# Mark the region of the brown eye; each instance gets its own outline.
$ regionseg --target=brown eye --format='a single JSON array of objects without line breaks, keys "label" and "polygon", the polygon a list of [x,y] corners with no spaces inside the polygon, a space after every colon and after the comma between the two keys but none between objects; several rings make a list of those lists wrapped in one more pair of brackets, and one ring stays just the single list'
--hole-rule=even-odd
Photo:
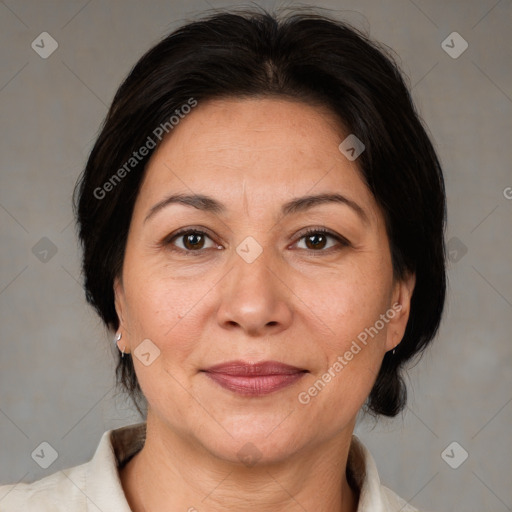
[{"label": "brown eye", "polygon": [[314,233],[316,234],[306,235],[305,240],[306,246],[310,249],[323,249],[327,242],[327,236],[322,233]]},{"label": "brown eye", "polygon": [[211,238],[204,232],[195,230],[186,230],[178,233],[171,237],[166,244],[174,246],[179,249],[186,252],[202,252],[203,249],[217,247]]},{"label": "brown eye", "polygon": [[[331,249],[335,250],[336,248],[341,249],[346,246],[350,245],[348,241],[342,237],[331,232],[320,229],[311,229],[300,237],[297,243],[299,248],[309,250],[315,252],[327,252]],[[304,246],[300,246],[303,242]]]},{"label": "brown eye", "polygon": [[187,249],[192,250],[201,249],[204,245],[204,236],[199,233],[193,233],[187,234],[182,236],[183,244]]}]

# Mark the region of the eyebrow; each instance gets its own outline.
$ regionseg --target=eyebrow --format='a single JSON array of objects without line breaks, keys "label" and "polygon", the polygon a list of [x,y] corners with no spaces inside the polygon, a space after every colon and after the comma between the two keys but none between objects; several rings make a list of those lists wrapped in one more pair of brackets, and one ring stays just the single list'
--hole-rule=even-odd
[{"label": "eyebrow", "polygon": [[[334,203],[346,205],[352,209],[361,219],[365,224],[369,224],[369,219],[364,209],[358,204],[352,200],[338,193],[323,193],[325,194],[309,195],[293,199],[283,205],[281,209],[280,217],[300,212],[306,211],[316,206],[328,203]],[[149,211],[144,220],[144,224],[159,211],[172,204],[180,204],[192,207],[202,211],[208,212],[219,215],[224,215],[227,211],[227,207],[212,197],[200,194],[183,194],[179,193],[170,195],[154,205]]]}]

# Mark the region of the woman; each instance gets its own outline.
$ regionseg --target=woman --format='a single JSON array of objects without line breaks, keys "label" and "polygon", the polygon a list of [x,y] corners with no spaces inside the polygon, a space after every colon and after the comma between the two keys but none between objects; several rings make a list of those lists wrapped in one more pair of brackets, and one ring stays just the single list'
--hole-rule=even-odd
[{"label": "woman", "polygon": [[265,12],[216,14],[178,29],[144,55],[118,90],[77,188],[76,211],[82,245],[86,296],[112,333],[119,350],[118,379],[147,421],[104,433],[92,461],[31,483],[1,488],[1,510],[131,511],[393,511],[414,509],[381,484],[372,457],[353,432],[359,410],[395,417],[406,404],[406,390],[400,375],[403,365],[427,346],[438,330],[445,297],[444,229],[445,197],[441,168],[396,64],[376,44],[343,23],[310,13],[277,18]]}]

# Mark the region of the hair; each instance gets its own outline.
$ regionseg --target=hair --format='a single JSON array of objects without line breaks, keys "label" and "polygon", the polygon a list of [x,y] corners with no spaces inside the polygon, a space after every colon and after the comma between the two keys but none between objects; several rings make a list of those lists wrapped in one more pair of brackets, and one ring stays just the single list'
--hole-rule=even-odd
[{"label": "hair", "polygon": [[[407,391],[402,375],[405,363],[422,352],[438,331],[445,299],[446,281],[444,235],[446,212],[444,181],[436,153],[414,105],[402,74],[389,50],[346,23],[314,12],[293,12],[281,17],[261,9],[239,12],[222,11],[191,22],[174,31],[142,56],[119,87],[75,190],[73,205],[83,252],[82,266],[86,299],[95,309],[108,329],[118,330],[119,322],[114,303],[113,279],[120,276],[132,213],[146,165],[155,148],[134,159],[134,152],[144,146],[158,146],[157,127],[166,127],[166,133],[171,131],[170,118],[186,104],[221,98],[279,97],[326,107],[336,115],[345,131],[356,135],[364,144],[366,150],[357,158],[358,170],[383,213],[390,246],[394,278],[402,279],[413,273],[416,279],[409,318],[403,339],[394,352],[385,355],[364,409],[376,415],[395,416],[406,406]],[[118,350],[117,385],[130,396],[139,412],[147,405],[136,377],[131,354],[121,355]]]}]

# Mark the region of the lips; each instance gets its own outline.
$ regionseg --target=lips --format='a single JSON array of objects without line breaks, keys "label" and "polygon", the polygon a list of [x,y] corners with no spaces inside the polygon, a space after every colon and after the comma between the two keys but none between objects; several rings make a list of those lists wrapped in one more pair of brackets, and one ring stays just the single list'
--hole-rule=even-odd
[{"label": "lips", "polygon": [[248,396],[259,396],[271,393],[289,386],[293,384],[303,377],[307,370],[300,368],[288,365],[275,361],[267,361],[252,363],[241,361],[231,361],[210,367],[202,371],[208,377],[224,388],[241,395]]}]

